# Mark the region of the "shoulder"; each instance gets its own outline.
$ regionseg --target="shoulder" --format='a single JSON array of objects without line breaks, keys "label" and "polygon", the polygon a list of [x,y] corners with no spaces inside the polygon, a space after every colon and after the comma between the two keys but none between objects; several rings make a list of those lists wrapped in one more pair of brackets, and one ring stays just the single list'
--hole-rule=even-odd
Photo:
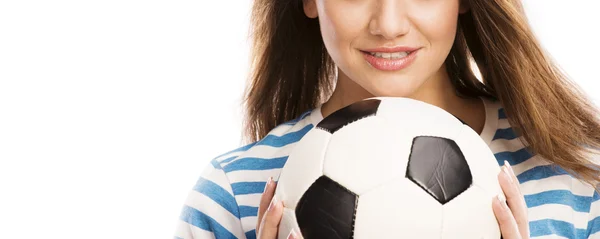
[{"label": "shoulder", "polygon": [[[506,160],[511,164],[520,184],[520,189],[525,199],[527,205],[531,231],[531,237],[556,235],[568,238],[588,238],[587,236],[600,232],[600,197],[591,185],[584,183],[562,168],[550,162],[539,155],[531,153],[522,139],[513,131],[503,107],[497,103],[489,109],[495,110],[498,121],[489,145],[497,159],[499,166]],[[600,159],[599,155],[595,154],[590,156],[591,162],[599,165]]]},{"label": "shoulder", "polygon": [[313,122],[318,119],[318,115],[312,110],[304,113],[295,119],[279,125],[273,129],[264,137],[260,140],[251,144],[246,145],[216,157],[212,162],[213,167],[217,168],[224,173],[230,185],[232,194],[235,196],[240,205],[252,205],[258,202],[257,197],[259,197],[263,190],[266,182],[269,177],[277,178],[295,144],[309,131],[313,128]]},{"label": "shoulder", "polygon": [[514,166],[519,182],[519,187],[527,205],[532,237],[556,235],[568,238],[584,238],[600,230],[600,197],[591,185],[583,182],[560,167],[542,160],[537,154],[524,162]]},{"label": "shoulder", "polygon": [[189,194],[180,217],[180,225],[177,232],[180,237],[187,238],[187,234],[204,235],[213,235],[217,238],[251,238],[255,235],[254,228],[260,197],[268,177],[276,177],[286,161],[291,148],[298,141],[313,127],[314,120],[318,120],[318,115],[312,114],[313,110],[304,113],[295,119],[280,125],[271,130],[267,136],[257,142],[245,145],[214,157],[201,174],[199,179]]},{"label": "shoulder", "polygon": [[[319,117],[315,115],[314,110],[305,112],[295,119],[281,124],[274,128],[264,137],[258,141],[238,148],[218,156],[212,160],[213,166],[222,168],[226,173],[243,170],[256,170],[267,169],[277,167],[277,162],[288,156],[291,147],[297,142],[309,131],[314,127],[313,122]],[[264,164],[268,160],[269,164]]]}]

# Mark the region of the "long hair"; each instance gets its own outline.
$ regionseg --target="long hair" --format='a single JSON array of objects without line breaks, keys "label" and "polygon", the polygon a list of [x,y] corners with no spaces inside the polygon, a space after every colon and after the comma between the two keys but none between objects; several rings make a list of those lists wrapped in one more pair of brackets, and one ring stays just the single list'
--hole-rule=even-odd
[{"label": "long hair", "polygon": [[[455,41],[445,62],[448,75],[458,95],[469,97],[489,97],[500,101],[511,125],[531,153],[539,155],[577,177],[595,186],[600,182],[600,170],[590,159],[589,155],[597,153],[600,148],[600,119],[598,110],[574,83],[570,81],[536,39],[529,25],[520,0],[467,0],[471,10],[459,16]],[[248,141],[256,141],[264,137],[276,126],[297,117],[302,113],[318,106],[331,94],[334,82],[335,65],[327,52],[320,33],[318,20],[304,16],[301,0],[276,1],[272,0],[255,0],[252,11],[251,33],[252,40],[251,73],[245,95],[245,136]],[[474,60],[481,75],[481,81],[476,78],[470,65]]]}]

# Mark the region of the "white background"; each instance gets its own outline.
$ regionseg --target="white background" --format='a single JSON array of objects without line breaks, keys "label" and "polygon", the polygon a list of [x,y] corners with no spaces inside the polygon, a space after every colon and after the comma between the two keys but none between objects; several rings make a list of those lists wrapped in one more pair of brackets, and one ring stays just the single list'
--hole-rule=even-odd
[{"label": "white background", "polygon": [[[1,0],[0,5],[0,238],[171,238],[180,209],[188,192],[209,160],[240,145],[241,127],[241,96],[247,71],[248,53],[247,33],[250,1],[129,0],[79,1],[15,1]],[[568,73],[600,103],[600,84],[597,72],[600,52],[599,1],[531,0],[526,2],[527,13],[541,41]]]}]

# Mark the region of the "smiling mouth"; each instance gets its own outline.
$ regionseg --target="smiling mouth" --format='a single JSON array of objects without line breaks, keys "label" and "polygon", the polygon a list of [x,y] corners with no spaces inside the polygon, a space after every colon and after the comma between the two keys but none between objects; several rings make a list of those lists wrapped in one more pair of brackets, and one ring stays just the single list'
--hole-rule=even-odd
[{"label": "smiling mouth", "polygon": [[414,62],[417,56],[418,49],[395,49],[394,50],[388,49],[379,50],[361,51],[365,60],[371,66],[376,69],[383,71],[398,71],[408,67]]},{"label": "smiling mouth", "polygon": [[392,52],[370,52],[364,51],[362,52],[378,58],[394,60],[397,59],[401,59],[407,57],[411,53],[414,51],[410,51]]}]

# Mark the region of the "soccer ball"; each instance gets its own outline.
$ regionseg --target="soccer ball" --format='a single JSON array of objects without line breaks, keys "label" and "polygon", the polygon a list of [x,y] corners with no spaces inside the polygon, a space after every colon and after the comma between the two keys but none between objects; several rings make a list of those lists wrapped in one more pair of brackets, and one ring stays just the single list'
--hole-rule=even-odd
[{"label": "soccer ball", "polygon": [[279,230],[279,238],[286,238],[293,227],[307,239],[320,238],[424,238],[497,239],[501,237],[499,227],[492,209],[492,198],[502,193],[497,177],[500,168],[492,152],[479,135],[455,116],[435,106],[419,101],[406,98],[388,97],[374,97],[352,104],[333,113],[308,132],[295,146],[279,176],[275,196],[284,202],[284,211]]}]

